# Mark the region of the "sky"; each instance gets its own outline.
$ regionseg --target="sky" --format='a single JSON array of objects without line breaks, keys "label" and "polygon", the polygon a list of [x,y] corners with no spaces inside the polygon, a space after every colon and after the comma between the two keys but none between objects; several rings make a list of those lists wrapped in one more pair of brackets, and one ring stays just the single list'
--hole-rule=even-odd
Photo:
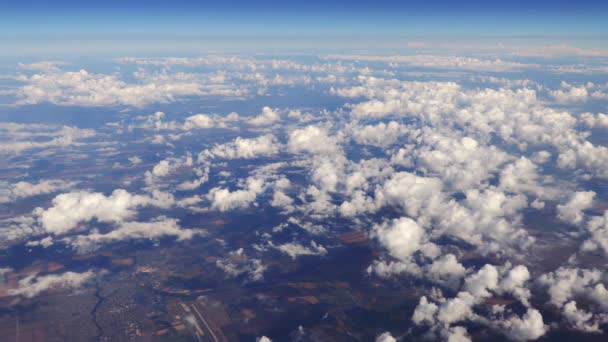
[{"label": "sky", "polygon": [[0,35],[7,37],[15,36],[120,35],[130,34],[209,35],[292,35],[397,34],[546,35],[603,35],[608,33],[608,25],[604,24],[608,8],[608,3],[604,1],[522,1],[481,1],[477,0],[457,1],[396,1],[392,0],[370,1],[357,0],[351,1],[278,1],[272,0],[250,1],[192,1],[186,0],[170,1],[142,0],[132,1],[76,1],[66,0],[54,1],[28,0],[3,2],[3,8],[0,14]]}]

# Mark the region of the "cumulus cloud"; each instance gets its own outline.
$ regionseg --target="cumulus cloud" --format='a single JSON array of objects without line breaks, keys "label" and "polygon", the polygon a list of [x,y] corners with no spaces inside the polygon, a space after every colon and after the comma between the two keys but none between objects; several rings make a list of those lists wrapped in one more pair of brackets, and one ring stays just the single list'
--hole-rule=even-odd
[{"label": "cumulus cloud", "polygon": [[198,128],[213,128],[216,124],[213,118],[208,115],[202,114],[198,114],[187,117],[182,127],[184,130],[188,130]]},{"label": "cumulus cloud", "polygon": [[189,240],[195,235],[206,234],[204,230],[183,229],[179,226],[178,220],[164,217],[158,217],[148,222],[122,222],[114,229],[106,233],[102,233],[95,231],[87,235],[80,235],[73,238],[67,238],[64,240],[81,252],[88,252],[96,249],[105,244],[117,241],[121,241],[135,239],[146,239],[153,240],[168,236],[173,237],[178,241]]},{"label": "cumulus cloud", "polygon": [[580,119],[587,127],[594,128],[608,128],[608,115],[603,113],[593,114],[588,112],[586,113],[581,114]]},{"label": "cumulus cloud", "polygon": [[265,190],[265,180],[253,177],[249,177],[246,181],[245,187],[239,190],[231,191],[229,189],[216,187],[210,190],[206,197],[211,203],[211,208],[221,211],[227,211],[235,209],[241,209],[249,207],[256,200],[257,196]]},{"label": "cumulus cloud", "polygon": [[600,305],[608,309],[608,292],[605,291],[605,287],[601,282],[602,274],[599,270],[593,269],[581,269],[565,267],[561,267],[554,272],[545,273],[537,279],[538,283],[546,287],[550,298],[550,303],[560,307],[573,298],[582,296],[593,300]]},{"label": "cumulus cloud", "polygon": [[208,149],[200,153],[198,157],[198,161],[201,162],[209,158],[218,157],[216,158],[233,159],[237,159],[241,158],[248,159],[275,155],[279,152],[280,146],[275,136],[271,134],[267,134],[258,137],[249,139],[238,137],[234,140],[228,143],[215,145],[212,149]]},{"label": "cumulus cloud", "polygon": [[565,319],[574,329],[586,332],[596,333],[601,331],[599,328],[599,323],[592,313],[586,311],[581,309],[577,308],[577,303],[574,301],[570,301],[564,305],[563,310],[563,315]]},{"label": "cumulus cloud", "polygon": [[407,261],[411,258],[412,254],[420,249],[423,242],[424,231],[416,222],[409,218],[405,217],[404,218],[396,219],[389,223],[385,223],[374,227],[373,234],[388,250],[392,256],[402,261]]},{"label": "cumulus cloud", "polygon": [[90,270],[82,273],[70,272],[66,272],[58,275],[54,274],[40,276],[32,275],[20,280],[17,288],[8,290],[9,294],[23,296],[29,298],[34,297],[41,293],[54,288],[63,288],[72,289],[80,287],[100,275],[100,273]]},{"label": "cumulus cloud", "polygon": [[547,331],[547,327],[544,323],[543,318],[539,311],[535,309],[528,309],[522,318],[515,316],[513,316],[499,323],[505,331],[505,334],[510,338],[516,341],[524,341],[535,340],[544,335]]},{"label": "cumulus cloud", "polygon": [[229,277],[236,277],[246,273],[248,279],[252,281],[261,281],[264,277],[264,273],[267,269],[267,266],[263,264],[260,259],[248,259],[245,255],[243,248],[237,250],[229,253],[228,257],[224,259],[218,259],[216,262],[216,266],[224,271]]},{"label": "cumulus cloud", "polygon": [[389,56],[367,55],[329,55],[324,57],[330,59],[351,60],[388,63],[419,67],[456,69],[473,70],[502,71],[502,72],[526,69],[537,68],[537,64],[528,64],[497,59],[483,59],[471,57],[461,56],[427,55],[398,55]]},{"label": "cumulus cloud", "polygon": [[323,255],[327,254],[327,249],[323,246],[311,240],[309,246],[302,245],[296,242],[287,243],[275,246],[271,245],[278,250],[290,256],[294,261],[298,256],[315,255]]},{"label": "cumulus cloud", "polygon": [[255,126],[265,126],[270,125],[277,122],[281,120],[280,114],[279,114],[278,110],[265,106],[260,114],[248,120],[248,123]]},{"label": "cumulus cloud", "polygon": [[390,332],[384,332],[376,337],[375,342],[394,342],[398,341],[393,337]]},{"label": "cumulus cloud", "polygon": [[5,203],[20,199],[44,194],[48,194],[68,189],[72,187],[77,183],[73,182],[66,182],[62,180],[56,180],[43,180],[36,183],[31,183],[22,181],[12,184],[0,181],[0,203]]},{"label": "cumulus cloud", "polygon": [[558,218],[564,221],[574,225],[578,225],[583,221],[584,217],[584,210],[591,208],[594,199],[596,195],[596,193],[592,191],[580,191],[572,194],[569,199],[567,203],[558,205],[557,208]]},{"label": "cumulus cloud", "polygon": [[314,154],[336,154],[339,150],[338,141],[335,137],[331,137],[325,128],[319,126],[311,125],[304,128],[294,130],[289,133],[288,142],[288,148],[291,153],[300,153],[302,152]]},{"label": "cumulus cloud", "polygon": [[586,86],[575,87],[566,82],[562,81],[561,85],[561,89],[550,91],[550,95],[556,99],[560,103],[567,103],[580,101],[584,101],[588,98],[589,94],[588,89]]},{"label": "cumulus cloud", "polygon": [[529,277],[527,267],[520,265],[513,267],[509,264],[497,268],[491,264],[486,264],[474,273],[467,275],[460,291],[454,298],[444,298],[441,292],[434,296],[437,303],[430,301],[426,296],[422,296],[412,316],[412,320],[416,325],[429,327],[431,331],[437,332],[445,339],[465,340],[470,338],[467,332],[454,325],[461,322],[473,321],[496,328],[513,340],[533,340],[545,334],[547,328],[544,324],[542,316],[536,309],[529,308],[522,318],[514,315],[506,319],[499,317],[481,317],[478,308],[485,300],[498,295],[509,293],[520,300],[524,305],[529,306],[529,290],[525,287]]},{"label": "cumulus cloud", "polygon": [[20,75],[17,80],[25,84],[14,91],[17,98],[16,105],[31,105],[45,102],[65,106],[110,106],[123,105],[139,107],[154,103],[165,103],[174,102],[177,97],[218,95],[225,96],[241,96],[246,93],[243,89],[231,87],[212,80],[198,78],[191,74],[178,73],[170,75],[164,74],[159,75],[140,73],[135,74],[139,82],[129,83],[121,78],[119,74],[98,74],[89,72],[83,69],[76,71],[63,71],[54,69],[46,72],[29,75]]},{"label": "cumulus cloud", "polygon": [[174,201],[172,196],[156,192],[153,197],[141,195],[134,195],[122,189],[116,189],[108,197],[102,193],[94,193],[83,191],[78,191],[61,194],[55,197],[52,202],[52,206],[47,209],[37,208],[34,212],[45,231],[52,234],[59,235],[64,234],[76,228],[77,224],[95,219],[101,222],[118,223],[135,216],[137,207],[148,206],[157,206],[162,208],[166,208],[172,205]]},{"label": "cumulus cloud", "polygon": [[608,211],[605,211],[603,216],[597,216],[590,219],[586,227],[587,231],[590,235],[588,239],[584,241],[581,247],[583,251],[594,251],[598,249],[602,250],[606,254],[608,255]]},{"label": "cumulus cloud", "polygon": [[353,137],[356,143],[381,147],[386,147],[397,143],[402,136],[408,132],[408,127],[395,121],[391,121],[387,124],[381,122],[375,125],[357,126],[353,127]]},{"label": "cumulus cloud", "polygon": [[76,127],[66,126],[57,126],[37,124],[26,124],[8,123],[0,123],[0,153],[4,153],[17,154],[27,150],[36,149],[48,149],[83,144],[83,139],[90,138],[96,135],[96,131],[89,129],[81,129]]}]

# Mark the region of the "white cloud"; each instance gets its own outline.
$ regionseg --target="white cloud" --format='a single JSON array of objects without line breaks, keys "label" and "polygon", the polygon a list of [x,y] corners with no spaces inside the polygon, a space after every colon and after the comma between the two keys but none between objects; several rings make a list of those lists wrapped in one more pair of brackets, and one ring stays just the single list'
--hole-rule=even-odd
[{"label": "white cloud", "polygon": [[602,274],[599,270],[591,269],[582,269],[561,267],[555,271],[544,274],[538,278],[538,283],[546,287],[550,298],[550,302],[556,306],[561,307],[568,301],[576,296],[587,296],[591,299],[595,300],[598,304],[603,305],[608,309],[608,292],[604,297],[603,285],[601,282]]},{"label": "white cloud", "polygon": [[584,101],[588,99],[589,93],[587,87],[583,86],[577,87],[571,85],[563,81],[561,84],[562,89],[550,91],[550,95],[555,98],[557,102],[562,103],[569,103],[573,102]]},{"label": "white cloud", "polygon": [[47,152],[52,148],[83,144],[80,140],[96,136],[96,131],[89,129],[80,129],[76,127],[64,126],[55,126],[35,124],[0,123],[0,153],[20,153],[26,150],[35,149],[46,149]]},{"label": "white cloud", "polygon": [[558,205],[557,208],[558,218],[564,221],[574,225],[578,225],[583,222],[584,216],[583,211],[590,208],[593,204],[593,201],[596,195],[596,193],[592,191],[579,191],[571,195],[567,203]]},{"label": "white cloud", "polygon": [[453,326],[455,327],[450,327],[448,331],[447,332],[447,342],[471,342],[471,339],[466,328],[459,326]]},{"label": "white cloud", "polygon": [[240,209],[249,207],[256,199],[258,195],[262,193],[265,189],[265,180],[250,177],[246,180],[246,184],[244,188],[240,190],[231,191],[228,189],[216,187],[210,190],[206,197],[211,203],[211,208],[221,211],[227,211],[235,209]]},{"label": "white cloud", "polygon": [[393,337],[390,332],[385,332],[376,337],[375,342],[394,342],[398,341]]},{"label": "white cloud", "polygon": [[48,72],[55,71],[59,71],[59,67],[67,64],[66,62],[60,61],[38,61],[40,62],[28,63],[18,63],[18,68],[22,70],[39,71]]},{"label": "white cloud", "polygon": [[600,249],[604,252],[604,254],[608,255],[608,210],[605,211],[603,216],[597,216],[590,219],[587,224],[586,229],[590,236],[588,239],[583,242],[581,248],[586,251],[592,251]]},{"label": "white cloud", "polygon": [[95,193],[79,191],[61,194],[55,197],[52,202],[52,206],[47,209],[37,208],[34,212],[43,228],[49,233],[57,235],[64,234],[75,228],[78,223],[96,219],[102,222],[117,223],[129,218],[133,217],[136,213],[135,209],[143,206],[157,206],[162,208],[166,208],[173,205],[173,198],[159,193],[154,193],[154,197],[150,197],[141,195],[133,195],[122,189],[118,189],[113,191],[111,195],[107,196],[101,193]]},{"label": "white cloud", "polygon": [[422,67],[447,69],[480,70],[506,72],[537,68],[538,64],[527,64],[497,59],[481,59],[472,57],[460,56],[428,55],[391,55],[387,56],[369,55],[329,55],[324,57],[328,59],[349,60],[390,63],[406,66]]},{"label": "white cloud", "polygon": [[608,128],[608,115],[603,113],[593,114],[588,112],[586,113],[581,114],[580,119],[585,125],[591,128]]},{"label": "white cloud", "polygon": [[71,188],[77,183],[73,182],[66,182],[62,180],[43,180],[36,183],[31,183],[23,181],[12,184],[0,181],[0,203],[5,203],[20,199],[43,194],[47,194]]},{"label": "white cloud", "polygon": [[213,128],[216,124],[213,118],[208,115],[202,114],[198,114],[187,117],[182,127],[184,130],[188,130],[202,128]]},{"label": "white cloud", "polygon": [[428,301],[425,295],[420,298],[420,299],[418,304],[415,309],[412,317],[412,321],[417,325],[428,324],[433,324],[435,321],[435,316],[439,309],[439,307],[434,303]]},{"label": "white cloud", "polygon": [[139,82],[133,83],[126,82],[117,74],[95,74],[82,69],[78,71],[69,71],[49,70],[49,72],[34,74],[30,76],[21,75],[16,79],[25,84],[15,91],[17,98],[16,105],[29,105],[47,102],[57,105],[68,106],[110,106],[123,105],[141,107],[154,103],[165,103],[174,102],[177,97],[218,95],[223,96],[241,96],[246,93],[243,89],[231,87],[209,79],[202,79],[190,74],[178,73],[169,75],[164,74],[149,75],[141,72],[134,74]]},{"label": "white cloud", "polygon": [[164,217],[158,217],[148,222],[123,222],[118,224],[118,227],[106,233],[100,233],[95,231],[87,235],[80,235],[73,238],[69,238],[63,239],[81,252],[89,252],[96,249],[105,244],[117,241],[121,241],[133,239],[146,239],[153,240],[168,236],[175,237],[178,241],[189,240],[195,235],[205,234],[204,230],[183,229],[179,225],[177,220]]},{"label": "white cloud", "polygon": [[544,323],[543,318],[539,311],[535,309],[528,309],[522,318],[515,316],[513,316],[499,323],[500,324],[506,335],[510,338],[516,341],[523,341],[536,340],[545,334],[548,329]]},{"label": "white cloud", "polygon": [[9,294],[14,295],[18,295],[30,298],[34,297],[43,292],[55,288],[63,288],[74,289],[82,286],[87,282],[99,276],[99,273],[90,270],[82,273],[67,272],[57,275],[53,274],[41,276],[32,275],[20,280],[17,288],[8,290]]},{"label": "white cloud", "polygon": [[459,263],[453,254],[445,254],[433,262],[426,270],[428,272],[428,276],[435,282],[442,283],[452,287],[457,286],[461,278],[466,274],[466,270],[463,265]]},{"label": "white cloud", "polygon": [[267,134],[258,137],[249,139],[238,137],[234,140],[228,143],[215,145],[212,149],[205,150],[198,155],[198,161],[201,162],[210,157],[215,157],[227,159],[235,159],[242,158],[247,159],[270,156],[277,154],[279,152],[280,146],[275,136],[271,134]]},{"label": "white cloud", "polygon": [[288,142],[288,148],[293,153],[297,153],[304,152],[314,154],[334,154],[339,152],[338,140],[334,137],[331,137],[325,128],[319,126],[311,125],[304,128],[294,130],[289,133]]},{"label": "white cloud", "polygon": [[408,132],[408,127],[395,121],[391,121],[387,124],[381,122],[375,125],[355,126],[353,128],[353,137],[356,143],[381,147],[386,147],[398,143],[401,137]]},{"label": "white cloud", "polygon": [[305,255],[319,255],[321,256],[327,254],[327,249],[323,246],[311,240],[310,246],[306,246],[295,242],[287,243],[275,246],[273,245],[271,246],[288,255],[295,260],[297,257]]},{"label": "white cloud", "polygon": [[261,114],[255,117],[248,120],[248,123],[255,126],[266,126],[277,122],[281,120],[280,114],[277,109],[273,109],[265,105],[262,110]]},{"label": "white cloud", "polygon": [[264,273],[267,269],[267,266],[263,264],[260,259],[248,259],[245,254],[243,247],[229,253],[225,259],[218,259],[216,262],[216,266],[224,271],[229,277],[236,277],[246,273],[250,281],[259,281],[263,279]]},{"label": "white cloud", "polygon": [[590,332],[597,333],[602,331],[599,328],[599,322],[595,319],[593,314],[578,308],[575,301],[570,301],[564,305],[563,310],[563,315],[565,319],[574,329],[586,332]]},{"label": "white cloud", "polygon": [[391,223],[386,222],[380,225],[376,225],[373,229],[373,234],[388,250],[390,255],[402,261],[408,261],[412,256],[412,254],[420,249],[423,242],[424,231],[416,222],[409,218],[404,217],[399,219],[394,219]]}]

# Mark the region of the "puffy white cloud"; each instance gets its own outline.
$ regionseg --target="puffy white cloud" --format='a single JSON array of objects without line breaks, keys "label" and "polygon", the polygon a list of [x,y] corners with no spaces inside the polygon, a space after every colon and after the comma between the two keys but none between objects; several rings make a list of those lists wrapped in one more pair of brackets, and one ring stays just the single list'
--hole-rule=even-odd
[{"label": "puffy white cloud", "polygon": [[313,154],[334,154],[339,152],[338,140],[334,137],[331,137],[325,128],[319,126],[311,125],[304,128],[294,130],[288,134],[288,148],[293,153],[305,152]]},{"label": "puffy white cloud", "polygon": [[401,136],[407,133],[408,127],[395,121],[391,121],[387,124],[381,122],[375,125],[355,126],[352,128],[353,132],[352,134],[355,141],[360,144],[382,147],[386,147],[398,143]]},{"label": "puffy white cloud", "polygon": [[608,128],[608,115],[603,113],[594,114],[586,112],[588,113],[582,113],[579,119],[587,126],[591,128]]},{"label": "puffy white cloud", "polygon": [[578,308],[575,301],[570,301],[564,305],[563,310],[563,315],[566,321],[575,329],[586,332],[600,332],[599,326],[599,322],[595,319],[593,314]]},{"label": "puffy white cloud", "polygon": [[509,270],[504,276],[500,282],[499,287],[499,293],[503,292],[510,293],[521,302],[525,305],[529,307],[529,299],[531,295],[530,291],[525,287],[526,282],[530,279],[530,274],[527,268],[522,265],[518,265]]},{"label": "puffy white cloud", "polygon": [[204,151],[199,154],[198,161],[201,162],[210,157],[215,157],[227,159],[232,159],[243,158],[248,159],[274,155],[279,152],[280,146],[275,136],[271,134],[267,134],[258,137],[249,139],[238,137],[234,140],[228,143],[223,144],[219,144],[210,149]]},{"label": "puffy white cloud", "polygon": [[445,254],[439,258],[433,261],[433,262],[426,270],[430,278],[439,283],[443,283],[449,286],[455,287],[466,272],[466,270],[462,264],[461,265],[453,254]]},{"label": "puffy white cloud", "polygon": [[493,266],[489,264],[486,264],[476,273],[468,277],[465,281],[465,289],[470,293],[477,298],[486,298],[491,296],[491,293],[489,291],[495,290],[498,286],[498,280],[499,274],[497,269]]},{"label": "puffy white cloud", "polygon": [[524,305],[529,306],[528,300],[530,295],[529,291],[525,286],[529,276],[527,268],[523,266],[512,267],[507,263],[502,268],[487,264],[477,271],[466,277],[461,290],[455,297],[445,299],[441,293],[432,295],[437,303],[433,303],[425,296],[421,297],[412,317],[412,321],[417,325],[429,326],[432,331],[438,332],[446,341],[452,337],[456,340],[466,340],[470,338],[465,330],[458,329],[453,323],[472,321],[483,324],[492,328],[496,328],[513,339],[518,340],[535,339],[544,334],[545,328],[540,313],[533,309],[529,309],[527,314],[522,317],[513,316],[508,319],[493,316],[483,317],[476,312],[479,306],[488,298],[505,293],[509,293],[521,300]]},{"label": "puffy white cloud", "polygon": [[206,197],[211,203],[211,208],[221,211],[227,211],[240,208],[246,208],[254,202],[259,194],[261,194],[265,189],[265,180],[251,177],[250,177],[246,180],[246,184],[244,188],[240,190],[231,191],[228,189],[216,187],[210,190]]},{"label": "puffy white cloud", "polygon": [[228,275],[232,277],[236,277],[242,274],[247,274],[249,280],[254,281],[259,281],[263,279],[264,273],[267,269],[267,266],[263,264],[261,260],[257,259],[247,259],[242,248],[229,253],[229,257],[226,259],[218,259],[216,262],[216,266],[224,271]]},{"label": "puffy white cloud", "polygon": [[195,235],[205,234],[204,230],[183,229],[178,225],[178,220],[164,217],[158,217],[148,222],[123,222],[118,224],[117,228],[105,233],[100,233],[95,231],[87,235],[80,235],[73,238],[69,238],[63,239],[81,252],[88,252],[96,249],[105,244],[117,241],[121,241],[133,239],[148,239],[152,240],[167,236],[175,237],[179,241],[191,239]]},{"label": "puffy white cloud", "polygon": [[60,61],[38,61],[40,62],[26,63],[18,63],[18,68],[22,70],[39,71],[49,72],[52,71],[59,71],[59,67],[67,64],[66,62]]},{"label": "puffy white cloud", "polygon": [[172,197],[156,192],[153,197],[138,195],[133,195],[122,189],[113,190],[112,195],[106,196],[102,193],[94,193],[83,191],[70,192],[58,195],[53,199],[51,207],[47,209],[37,208],[34,212],[43,228],[49,233],[57,235],[64,234],[75,228],[78,223],[88,221],[95,219],[102,222],[116,223],[135,216],[137,207],[148,206],[157,206],[162,208],[166,208],[172,205],[174,201]]},{"label": "puffy white cloud", "polygon": [[56,180],[45,180],[33,183],[22,181],[12,184],[0,181],[0,203],[4,203],[13,201],[19,199],[43,194],[47,194],[71,188],[77,183],[73,182],[66,182],[62,180]]},{"label": "puffy white cloud", "polygon": [[305,246],[301,244],[295,242],[287,243],[275,246],[273,245],[271,246],[288,255],[293,259],[295,259],[299,256],[306,255],[319,255],[321,256],[327,254],[327,249],[323,246],[311,240],[310,246]]},{"label": "puffy white cloud", "polygon": [[165,112],[155,112],[155,114],[137,117],[144,121],[140,124],[136,125],[130,125],[128,129],[141,128],[149,130],[162,131],[160,130],[177,131],[190,131],[196,129],[205,129],[217,127],[225,127],[225,123],[222,121],[227,121],[228,118],[223,118],[216,115],[203,114],[201,113],[186,117],[183,122],[171,121],[165,121]]},{"label": "puffy white cloud", "polygon": [[584,215],[583,211],[590,208],[593,204],[593,201],[596,195],[596,193],[592,191],[579,191],[571,195],[567,203],[558,205],[557,208],[558,218],[562,220],[571,224],[576,225],[580,224],[584,220]]},{"label": "puffy white cloud", "polygon": [[582,249],[586,251],[593,251],[599,249],[603,250],[604,254],[608,255],[608,211],[605,211],[603,216],[599,216],[591,218],[587,224],[586,229],[590,236],[587,240],[582,243]]},{"label": "puffy white cloud", "polygon": [[443,179],[445,184],[457,190],[471,189],[490,178],[509,157],[506,153],[493,146],[484,146],[471,137],[453,138],[425,130],[421,134],[421,145],[413,151],[411,156],[419,170],[427,172]]},{"label": "puffy white cloud", "polygon": [[576,87],[562,81],[561,85],[562,89],[550,91],[550,95],[556,99],[560,103],[567,103],[587,100],[589,93],[588,88],[585,86]]},{"label": "puffy white cloud", "polygon": [[447,332],[447,342],[471,342],[471,339],[466,328],[459,326],[453,326],[455,327],[450,327],[448,331]]},{"label": "puffy white cloud", "polygon": [[90,138],[96,135],[96,131],[89,129],[81,129],[76,127],[66,126],[55,126],[35,124],[0,123],[0,153],[20,153],[26,150],[35,149],[46,149],[47,151],[52,148],[83,144],[82,139]]},{"label": "puffy white cloud", "polygon": [[460,292],[456,297],[446,300],[439,308],[436,319],[444,324],[450,324],[463,321],[473,317],[474,313],[473,312],[472,307],[475,302],[475,298],[467,292]]},{"label": "puffy white cloud", "polygon": [[390,332],[384,332],[376,337],[375,342],[394,342],[398,341],[393,337]]},{"label": "puffy white cloud", "polygon": [[135,156],[127,158],[132,165],[138,165],[142,163],[143,161],[140,157],[136,156]]},{"label": "puffy white cloud", "polygon": [[409,218],[405,217],[393,220],[391,223],[386,222],[380,225],[376,225],[373,230],[373,236],[377,238],[388,250],[390,255],[402,261],[406,261],[410,259],[413,253],[420,249],[424,235],[424,231],[416,222]]},{"label": "puffy white cloud", "polygon": [[607,177],[608,153],[605,146],[595,146],[588,141],[585,134],[576,130],[577,119],[568,112],[550,108],[537,98],[536,90],[528,89],[462,89],[458,84],[451,82],[416,82],[382,79],[371,77],[359,77],[361,85],[350,88],[335,89],[334,93],[344,96],[361,96],[369,99],[350,106],[351,116],[357,119],[370,118],[401,117],[414,120],[441,132],[455,132],[473,139],[480,143],[498,142],[514,146],[523,151],[533,146],[553,145],[558,151],[558,166],[567,169],[583,169],[601,177]]},{"label": "puffy white cloud", "polygon": [[194,163],[191,155],[187,154],[186,156],[179,158],[168,158],[160,161],[150,170],[145,172],[144,177],[146,185],[146,190],[152,191],[167,187],[173,180],[168,180],[168,176],[179,172],[194,173],[197,178],[194,180],[185,181],[175,186],[179,190],[192,190],[196,188],[207,181],[209,176],[209,166],[193,168]]},{"label": "puffy white cloud", "polygon": [[506,335],[510,338],[517,341],[524,341],[535,340],[544,335],[547,331],[547,327],[544,323],[541,313],[535,309],[528,309],[522,318],[514,316],[499,323],[503,329]]},{"label": "puffy white cloud", "polygon": [[266,126],[272,124],[281,120],[280,114],[279,114],[278,110],[265,106],[263,108],[261,113],[257,116],[248,120],[248,123],[255,126]]},{"label": "puffy white cloud", "polygon": [[505,166],[500,173],[500,188],[512,193],[524,193],[543,199],[556,199],[561,192],[547,184],[539,172],[538,166],[528,158],[524,157],[521,157],[515,161]]},{"label": "puffy white cloud", "polygon": [[397,172],[392,175],[392,177],[385,182],[380,190],[376,192],[376,198],[391,205],[402,207],[409,216],[418,218],[419,221],[428,221],[427,215],[434,215],[439,212],[444,201],[442,194],[443,184],[439,179],[430,177],[421,177],[411,173],[405,172]]},{"label": "puffy white cloud", "polygon": [[258,338],[257,337],[256,342],[271,342],[273,341],[269,338],[265,336],[262,336]]},{"label": "puffy white cloud", "polygon": [[418,304],[412,316],[412,320],[415,324],[419,325],[426,324],[434,324],[435,320],[435,316],[439,309],[437,305],[427,300],[426,296],[422,296],[420,299]]},{"label": "puffy white cloud", "polygon": [[416,54],[414,55],[393,55],[389,56],[369,55],[329,55],[324,57],[328,59],[349,60],[376,62],[382,62],[407,66],[448,69],[453,69],[497,71],[503,72],[510,71],[518,71],[524,69],[537,68],[538,64],[527,64],[497,59],[485,59],[463,56],[425,55]]},{"label": "puffy white cloud", "polygon": [[201,128],[213,128],[216,124],[213,118],[208,115],[204,114],[198,114],[187,117],[183,125],[183,129],[186,130]]},{"label": "puffy white cloud", "polygon": [[[547,288],[551,303],[562,309],[562,314],[564,319],[572,328],[587,332],[597,331],[599,324],[606,322],[607,318],[605,314],[599,313],[608,311],[608,291],[602,281],[603,276],[601,271],[594,269],[584,269],[561,267],[554,272],[544,274],[537,279],[538,283]],[[581,299],[591,311],[586,311],[577,307],[577,302],[573,299]]]},{"label": "puffy white cloud", "polygon": [[551,272],[541,275],[538,279],[539,284],[545,286],[549,295],[551,304],[561,307],[568,301],[576,296],[588,296],[597,302],[602,305],[608,304],[608,293],[604,295],[603,286],[600,282],[602,274],[599,270],[591,269],[582,269],[561,267],[554,272]]},{"label": "puffy white cloud", "polygon": [[99,273],[91,270],[82,273],[70,272],[66,272],[58,275],[54,274],[41,276],[31,275],[19,281],[19,286],[14,289],[9,289],[8,293],[12,295],[18,295],[30,298],[34,297],[43,292],[55,288],[66,288],[71,289],[80,287],[86,283],[99,275]]},{"label": "puffy white cloud", "polygon": [[29,76],[25,75],[20,75],[17,80],[26,84],[15,90],[18,105],[27,105],[47,102],[58,105],[69,106],[105,106],[124,105],[140,107],[154,103],[163,103],[174,102],[176,97],[217,95],[224,96],[241,96],[246,93],[243,89],[227,86],[209,79],[198,78],[191,74],[178,73],[174,74],[149,75],[141,72],[135,74],[139,82],[129,83],[121,79],[118,74],[95,74],[82,69],[78,71],[62,71],[54,70]]}]

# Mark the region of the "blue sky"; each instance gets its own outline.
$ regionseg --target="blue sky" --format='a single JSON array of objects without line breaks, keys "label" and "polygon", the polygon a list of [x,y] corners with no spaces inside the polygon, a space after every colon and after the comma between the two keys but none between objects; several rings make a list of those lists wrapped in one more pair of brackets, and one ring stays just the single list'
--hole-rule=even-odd
[{"label": "blue sky", "polygon": [[521,0],[503,1],[484,1],[478,0],[456,1],[404,1],[384,0],[368,1],[354,0],[324,1],[318,0],[293,2],[270,0],[195,1],[191,0],[163,1],[156,0],[138,1],[76,1],[64,0],[56,1],[27,0],[3,2],[0,18],[0,34],[5,36],[18,35],[141,34],[214,35],[367,34],[436,34],[529,35],[608,35],[608,1],[525,1]]}]

